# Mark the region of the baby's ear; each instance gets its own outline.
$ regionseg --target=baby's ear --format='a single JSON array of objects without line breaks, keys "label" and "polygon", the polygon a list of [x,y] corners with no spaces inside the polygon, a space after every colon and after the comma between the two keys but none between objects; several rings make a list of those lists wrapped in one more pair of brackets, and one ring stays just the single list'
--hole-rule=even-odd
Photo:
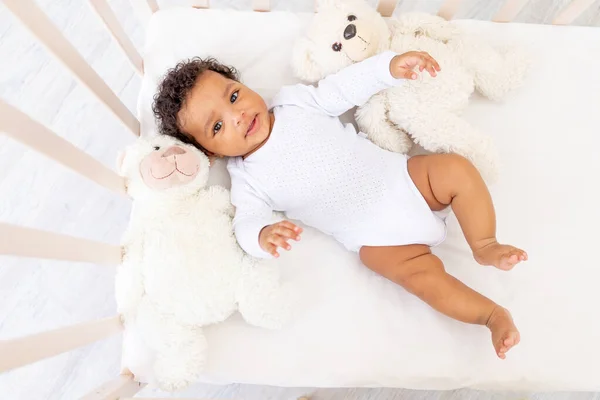
[{"label": "baby's ear", "polygon": [[293,51],[292,60],[293,69],[296,76],[308,82],[315,82],[322,78],[322,73],[321,69],[314,59],[314,51],[315,43],[308,38],[302,37],[296,41]]}]

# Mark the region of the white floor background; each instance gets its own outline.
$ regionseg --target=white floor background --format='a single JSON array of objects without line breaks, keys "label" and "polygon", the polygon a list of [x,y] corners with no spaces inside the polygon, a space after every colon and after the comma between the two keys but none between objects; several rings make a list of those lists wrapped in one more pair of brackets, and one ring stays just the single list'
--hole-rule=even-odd
[{"label": "white floor background", "polygon": [[[37,43],[0,2],[0,97],[23,110],[108,166],[112,168],[119,150],[135,139]],[[89,182],[0,135],[0,221],[59,232],[117,244],[126,224],[129,208],[128,202]],[[0,339],[7,339],[81,322],[114,315],[113,281],[114,267],[0,257]],[[0,375],[0,399],[77,399],[119,372],[120,336],[81,349]],[[135,110],[140,81],[84,0],[38,0],[39,4],[131,110]],[[215,386],[202,385],[184,393],[185,396],[248,400],[291,399],[310,392],[315,400],[470,399],[497,400],[526,398],[544,400],[600,400],[600,393],[495,393],[461,390],[446,392],[425,392],[396,389],[348,389],[278,388],[245,385]],[[545,23],[569,0],[531,0],[518,16],[517,21]],[[143,44],[143,33],[127,0],[111,0],[111,5],[138,48]],[[465,0],[457,17],[489,19],[501,4],[501,0]],[[313,0],[271,0],[273,9],[308,11],[312,9]],[[442,0],[403,0],[397,8],[401,11],[417,9],[434,12]],[[596,1],[575,24],[600,26],[600,1]],[[250,0],[212,0],[212,6],[250,9]],[[186,1],[158,1],[161,6],[183,5]],[[159,391],[145,389],[141,395],[158,395]]]}]

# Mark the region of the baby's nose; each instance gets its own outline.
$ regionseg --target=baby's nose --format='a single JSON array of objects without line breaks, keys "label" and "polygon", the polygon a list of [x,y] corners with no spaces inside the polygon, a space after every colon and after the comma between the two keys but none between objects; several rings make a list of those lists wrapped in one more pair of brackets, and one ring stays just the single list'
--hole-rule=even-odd
[{"label": "baby's nose", "polygon": [[166,157],[164,158],[174,155],[179,155],[184,154],[187,152],[185,150],[180,147],[176,146],[174,146],[170,148],[164,153],[163,153],[162,157]]},{"label": "baby's nose", "polygon": [[244,120],[245,115],[245,111],[243,110],[242,110],[238,113],[234,114],[234,118],[235,122],[236,125],[240,125]]}]

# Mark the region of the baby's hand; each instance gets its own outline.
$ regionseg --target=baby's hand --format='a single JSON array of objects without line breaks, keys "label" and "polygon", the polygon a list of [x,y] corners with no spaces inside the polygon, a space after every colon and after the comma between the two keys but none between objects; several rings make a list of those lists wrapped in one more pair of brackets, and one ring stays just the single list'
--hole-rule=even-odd
[{"label": "baby's hand", "polygon": [[300,233],[302,233],[302,229],[289,221],[284,221],[267,226],[260,231],[259,238],[259,243],[262,249],[275,257],[279,257],[278,248],[282,248],[288,251],[292,248],[287,242],[291,239],[298,241],[300,240]]},{"label": "baby's hand", "polygon": [[410,79],[417,79],[417,75],[413,70],[414,67],[418,65],[421,72],[426,69],[433,78],[437,75],[436,71],[440,71],[441,69],[437,61],[425,52],[411,51],[396,56],[391,60],[389,69],[392,76],[397,79],[401,78]]}]

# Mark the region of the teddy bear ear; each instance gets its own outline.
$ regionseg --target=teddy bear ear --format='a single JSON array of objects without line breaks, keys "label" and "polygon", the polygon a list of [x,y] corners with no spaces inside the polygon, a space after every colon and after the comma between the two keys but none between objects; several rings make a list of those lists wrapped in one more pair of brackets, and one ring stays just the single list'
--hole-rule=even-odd
[{"label": "teddy bear ear", "polygon": [[303,38],[298,39],[294,46],[292,58],[293,69],[296,76],[308,82],[315,82],[322,78],[322,72],[320,66],[314,61],[314,49],[315,43],[309,39],[303,37]]}]

